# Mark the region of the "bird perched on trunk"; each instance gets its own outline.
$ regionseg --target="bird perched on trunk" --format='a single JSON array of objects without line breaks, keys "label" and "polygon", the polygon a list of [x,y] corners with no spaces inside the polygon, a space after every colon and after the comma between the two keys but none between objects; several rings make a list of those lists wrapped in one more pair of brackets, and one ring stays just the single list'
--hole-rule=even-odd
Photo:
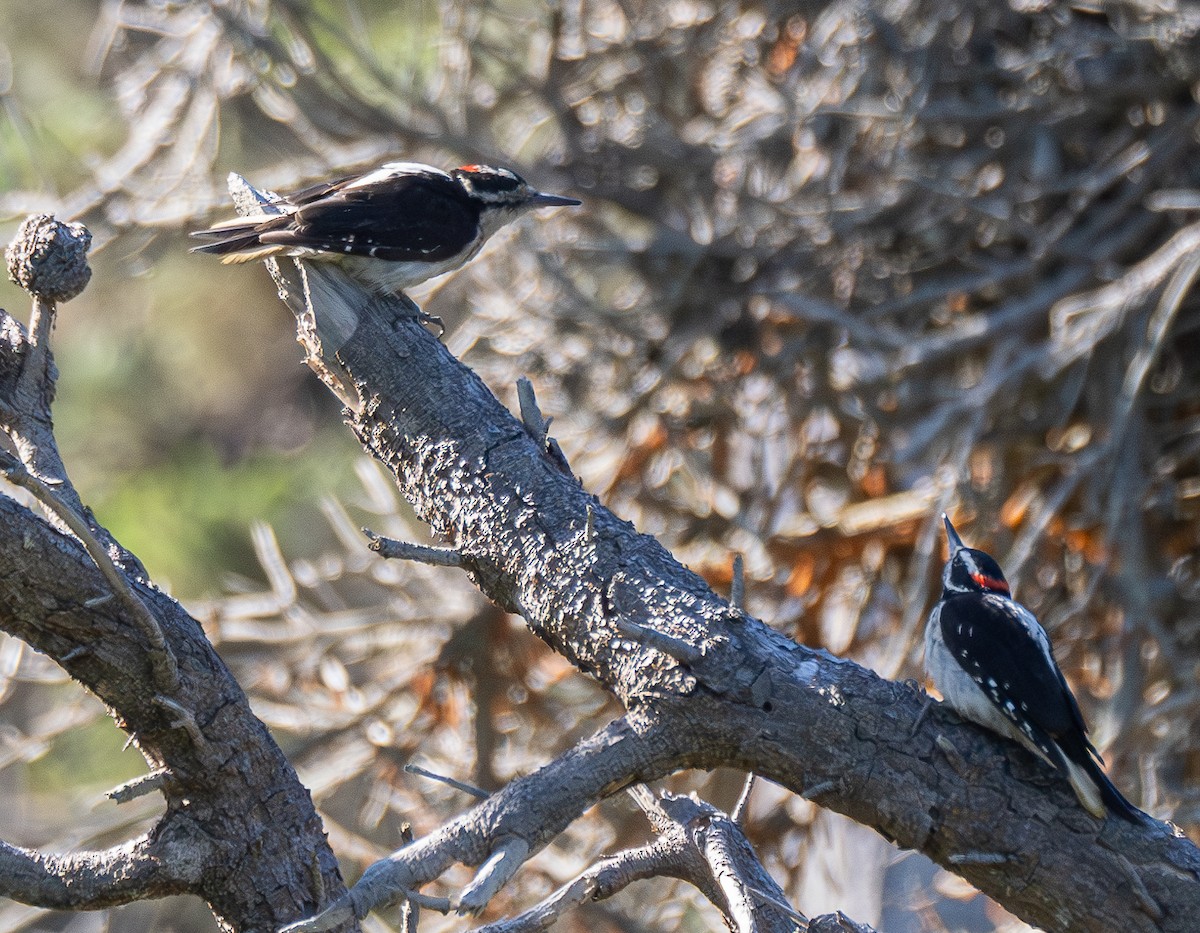
[{"label": "bird perched on trunk", "polygon": [[524,213],[537,208],[579,205],[577,199],[539,192],[510,170],[484,165],[466,165],[447,172],[425,164],[392,161],[370,172],[310,187],[272,203],[281,213],[231,219],[206,230],[192,232],[192,236],[214,240],[192,250],[219,255],[225,263],[239,263],[275,256],[336,260],[354,277],[374,291],[392,295],[460,267],[475,256],[492,233]]},{"label": "bird perched on trunk", "polygon": [[942,515],[951,553],[942,575],[943,591],[928,620],[925,636],[926,669],[948,705],[961,716],[1017,742],[1065,774],[1082,806],[1101,819],[1110,811],[1127,820],[1137,822],[1146,816],[1123,797],[1101,768],[1102,760],[1089,740],[1081,711],[1053,656],[1049,639],[1033,613],[1012,598],[1010,587],[996,561],[983,551],[966,547],[946,515]]}]

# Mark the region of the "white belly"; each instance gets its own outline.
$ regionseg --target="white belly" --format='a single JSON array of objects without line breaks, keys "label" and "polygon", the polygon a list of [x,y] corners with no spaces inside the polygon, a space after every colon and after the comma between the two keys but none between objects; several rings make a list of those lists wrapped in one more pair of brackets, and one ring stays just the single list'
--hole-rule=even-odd
[{"label": "white belly", "polygon": [[394,294],[451,271],[463,264],[475,254],[476,250],[465,256],[456,256],[439,263],[417,262],[395,262],[357,256],[343,257],[340,263],[351,276],[375,292],[382,294]]}]

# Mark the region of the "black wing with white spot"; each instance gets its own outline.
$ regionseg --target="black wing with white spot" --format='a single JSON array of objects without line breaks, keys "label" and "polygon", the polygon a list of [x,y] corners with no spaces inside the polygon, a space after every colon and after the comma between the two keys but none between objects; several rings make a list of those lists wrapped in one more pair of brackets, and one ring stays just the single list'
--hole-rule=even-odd
[{"label": "black wing with white spot", "polygon": [[259,255],[303,249],[343,255],[365,256],[396,262],[439,262],[460,254],[478,236],[480,209],[453,179],[441,172],[390,172],[386,170],[314,186],[285,199],[280,205],[287,213],[247,223],[230,222],[193,235],[220,239],[196,250],[224,255],[239,253]]},{"label": "black wing with white spot", "polygon": [[390,261],[441,261],[459,254],[478,234],[479,210],[452,180],[427,176],[397,175],[364,185],[349,183],[300,204],[281,229],[262,232],[259,239],[262,244],[309,248],[321,251],[373,257]]},{"label": "black wing with white spot", "polygon": [[990,594],[952,597],[944,602],[940,612],[940,621],[944,643],[963,669],[991,699],[995,706],[1053,760],[1056,756],[1045,746],[1048,739],[1060,744],[1090,750],[1082,714],[1053,657],[1048,640],[1033,616],[1011,600]]}]

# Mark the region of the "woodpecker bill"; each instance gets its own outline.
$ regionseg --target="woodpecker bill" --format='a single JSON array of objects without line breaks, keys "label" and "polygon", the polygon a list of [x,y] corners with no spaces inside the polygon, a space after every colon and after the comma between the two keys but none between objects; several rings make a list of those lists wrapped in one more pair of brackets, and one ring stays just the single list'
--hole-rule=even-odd
[{"label": "woodpecker bill", "polygon": [[310,187],[273,203],[282,213],[230,219],[206,230],[192,232],[192,236],[214,240],[192,250],[220,255],[224,263],[238,263],[278,256],[338,261],[347,272],[374,291],[391,295],[458,268],[474,257],[492,234],[524,213],[537,208],[580,205],[577,199],[538,192],[508,169],[470,164],[447,172],[425,164],[394,161],[368,173]]},{"label": "woodpecker bill", "polygon": [[1082,806],[1101,820],[1108,811],[1135,823],[1145,815],[1124,798],[1101,769],[1102,760],[1089,740],[1081,711],[1053,656],[1049,638],[1033,614],[1012,598],[1010,588],[997,562],[989,554],[965,546],[947,517],[942,515],[951,553],[943,572],[943,591],[928,620],[925,636],[926,670],[950,707],[961,716],[1017,742],[1065,774]]}]

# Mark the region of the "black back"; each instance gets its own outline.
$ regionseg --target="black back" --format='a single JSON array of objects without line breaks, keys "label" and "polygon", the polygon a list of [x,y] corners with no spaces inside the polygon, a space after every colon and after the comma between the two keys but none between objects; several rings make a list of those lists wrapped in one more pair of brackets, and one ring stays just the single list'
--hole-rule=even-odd
[{"label": "black back", "polygon": [[[996,681],[994,688],[985,679],[979,686],[993,696],[998,708],[1014,723],[1029,722],[1070,752],[1074,735],[1084,743],[1079,750],[1090,750],[1082,714],[1053,656],[1040,626],[1032,638],[1020,607],[1009,599],[990,593],[951,594],[943,603],[940,613],[940,623],[945,644],[969,675],[976,678],[987,670]],[[1037,701],[1022,709],[1021,702],[1036,697]],[[1014,705],[1012,713],[1004,707],[1007,700]]]},{"label": "black back", "polygon": [[375,257],[383,260],[436,262],[451,258],[467,247],[478,235],[480,208],[453,179],[439,175],[413,175],[397,174],[366,185],[352,186],[353,178],[316,186],[295,194],[287,201],[299,207],[292,213],[274,218],[259,226],[259,243]]}]

